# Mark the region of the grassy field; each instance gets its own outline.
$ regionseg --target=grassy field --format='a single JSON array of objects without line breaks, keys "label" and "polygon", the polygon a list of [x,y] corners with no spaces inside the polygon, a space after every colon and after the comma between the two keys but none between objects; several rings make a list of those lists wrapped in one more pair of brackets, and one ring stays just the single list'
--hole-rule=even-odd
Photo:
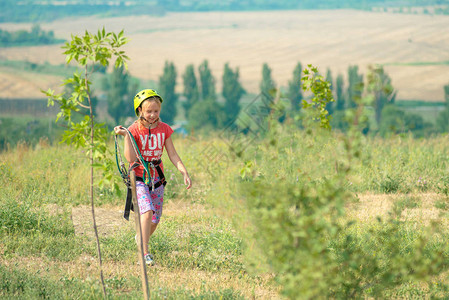
[{"label": "grassy field", "polygon": [[[88,203],[87,168],[83,153],[72,150],[64,146],[50,146],[44,140],[33,149],[23,145],[1,155],[2,182],[1,201],[1,280],[0,296],[67,298],[100,298],[101,294],[90,213]],[[226,219],[222,218],[206,200],[206,192],[210,184],[198,180],[202,175],[194,175],[195,188],[187,193],[181,185],[179,176],[168,166],[166,173],[171,182],[167,189],[163,224],[152,239],[151,248],[157,260],[156,267],[149,269],[150,286],[153,297],[174,299],[194,297],[210,299],[220,298],[258,297],[275,298],[279,289],[273,284],[271,274],[249,275],[244,267],[241,240]],[[97,191],[97,217],[104,259],[104,269],[108,291],[112,298],[139,298],[140,282],[134,238],[134,224],[122,219],[123,197],[118,197],[106,191]],[[180,147],[182,152],[186,156],[186,148]]]},{"label": "grassy field", "polygon": [[[397,100],[417,99],[436,102],[443,101],[443,86],[449,83],[447,77],[449,70],[447,60],[449,35],[447,29],[449,21],[448,16],[403,14],[346,10],[309,10],[305,11],[170,13],[162,16],[135,16],[111,18],[88,17],[59,20],[40,25],[43,30],[53,30],[56,37],[70,40],[70,34],[81,34],[86,30],[94,32],[103,27],[108,31],[120,32],[123,28],[130,41],[125,50],[130,59],[129,68],[132,75],[143,80],[158,80],[166,60],[172,61],[178,69],[178,83],[182,82],[181,75],[189,63],[197,67],[203,60],[208,59],[219,89],[224,65],[227,61],[232,68],[239,67],[242,85],[251,93],[258,93],[263,63],[267,63],[272,69],[273,78],[278,86],[287,86],[297,62],[319,66],[321,70],[331,69],[335,79],[338,73],[346,76],[349,65],[358,65],[362,73],[366,73],[368,64],[384,64],[386,72],[391,76],[393,85],[398,91]],[[6,83],[0,90],[0,98],[15,95],[22,98],[27,96],[40,97],[40,88],[55,87],[53,78],[36,78],[14,73],[2,67],[0,71],[0,81]],[[0,59],[41,63],[62,64],[65,58],[59,45],[12,48],[2,49]],[[3,30],[29,29],[32,24],[0,24]],[[182,92],[182,85],[178,84],[178,91]]]},{"label": "grassy field", "polygon": [[[247,147],[246,153],[235,156],[228,150],[229,140],[202,137],[176,138],[175,144],[192,177],[195,186],[189,191],[185,190],[180,176],[166,158],[165,172],[169,179],[161,224],[149,243],[157,264],[148,270],[151,294],[154,299],[233,299],[240,298],[277,299],[289,294],[283,273],[278,273],[276,257],[267,255],[272,247],[263,231],[263,211],[251,211],[251,204],[266,198],[281,204],[289,198],[290,185],[321,186],[330,193],[334,189],[326,179],[337,175],[345,159],[345,149],[338,135],[311,136],[304,132],[281,129],[275,137],[268,137]],[[350,172],[339,188],[350,196],[345,203],[345,213],[338,222],[356,222],[343,233],[353,236],[355,243],[346,249],[343,235],[325,239],[326,247],[333,250],[339,261],[344,261],[341,250],[351,249],[360,256],[351,256],[355,263],[370,258],[357,268],[377,266],[369,271],[379,278],[371,283],[366,274],[354,274],[361,281],[358,295],[363,298],[374,294],[380,287],[384,296],[393,298],[442,297],[449,283],[445,275],[449,267],[433,256],[436,252],[447,261],[449,250],[447,246],[449,199],[449,144],[446,136],[416,141],[405,137],[365,140],[360,148],[360,158],[352,160]],[[43,140],[33,148],[23,144],[0,154],[0,296],[26,298],[102,298],[102,293],[88,198],[89,181],[87,160],[84,153],[61,145],[51,145]],[[122,219],[123,199],[107,190],[96,188],[95,195],[97,220],[104,262],[104,273],[109,299],[140,298],[140,279],[133,224]],[[426,261],[415,277],[403,273],[401,278],[391,279],[390,285],[382,285],[382,278],[391,275],[388,268],[394,269],[419,259],[435,263],[432,269]],[[313,287],[297,286],[300,298]],[[211,146],[225,156],[206,155]],[[344,284],[330,285],[338,295]],[[305,201],[318,190],[297,199]],[[326,196],[319,196],[322,202],[325,208]],[[305,254],[298,249],[298,258]],[[316,265],[323,261],[315,257]],[[336,264],[344,273],[343,265]],[[258,189],[261,181],[265,188]]]}]

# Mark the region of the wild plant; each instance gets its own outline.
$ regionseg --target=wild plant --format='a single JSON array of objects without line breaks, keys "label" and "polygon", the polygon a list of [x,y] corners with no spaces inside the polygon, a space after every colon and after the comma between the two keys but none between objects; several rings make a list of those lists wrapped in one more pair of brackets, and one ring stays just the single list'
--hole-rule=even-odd
[{"label": "wild plant", "polygon": [[[295,126],[277,123],[277,116],[271,116],[269,133],[266,138],[248,147],[243,154],[244,163],[240,170],[240,176],[229,179],[229,170],[220,179],[222,186],[213,197],[221,197],[221,202],[234,201],[234,208],[230,209],[239,213],[234,220],[245,238],[248,257],[252,257],[248,265],[274,273],[284,295],[291,299],[384,297],[405,283],[426,280],[447,270],[447,246],[433,247],[444,234],[436,224],[418,231],[410,230],[408,224],[394,215],[384,220],[379,218],[371,225],[347,218],[345,213],[348,204],[355,201],[357,197],[349,188],[354,166],[364,159],[366,139],[362,132],[368,119],[364,107],[373,101],[372,95],[358,99],[357,107],[348,111],[347,117],[351,127],[346,135],[338,135],[329,131],[329,121],[325,106],[330,100],[329,85],[318,73],[317,69],[310,66],[304,73],[304,89],[313,91],[314,97],[304,107],[305,112],[297,118],[303,118],[304,132]],[[333,157],[335,167],[321,164],[321,157]],[[391,182],[385,187],[391,193],[399,187]],[[372,92],[376,91],[375,83],[369,82]]]},{"label": "wild plant", "polygon": [[[51,90],[43,91],[48,97],[48,104],[52,107],[56,102],[60,107],[60,111],[57,115],[56,122],[62,117],[67,123],[67,129],[63,136],[63,141],[78,148],[84,148],[89,156],[90,166],[90,196],[94,230],[96,238],[100,268],[100,275],[105,297],[106,293],[103,275],[100,245],[95,218],[94,201],[94,167],[101,169],[103,173],[99,184],[114,183],[113,164],[107,142],[109,135],[108,131],[104,124],[96,122],[95,118],[94,103],[90,79],[97,64],[108,66],[111,58],[115,56],[115,67],[121,67],[128,58],[119,48],[128,42],[122,30],[119,34],[108,32],[99,29],[96,35],[86,31],[84,36],[72,36],[72,40],[64,45],[67,65],[74,59],[85,73],[75,72],[72,77],[65,80],[64,85],[71,92],[58,94]],[[79,114],[80,118],[75,118],[73,114]]]}]

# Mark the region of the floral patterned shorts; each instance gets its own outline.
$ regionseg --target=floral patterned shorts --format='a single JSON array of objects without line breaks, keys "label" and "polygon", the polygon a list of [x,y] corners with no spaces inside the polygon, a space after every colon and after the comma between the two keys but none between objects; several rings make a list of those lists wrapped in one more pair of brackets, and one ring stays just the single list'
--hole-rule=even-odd
[{"label": "floral patterned shorts", "polygon": [[[153,191],[150,191],[148,186],[140,181],[136,181],[136,190],[137,198],[141,215],[149,211],[153,211],[152,222],[155,223],[159,223],[162,213],[163,203],[163,199],[165,186],[163,185],[160,186]],[[160,180],[158,177],[154,178],[154,183]]]}]

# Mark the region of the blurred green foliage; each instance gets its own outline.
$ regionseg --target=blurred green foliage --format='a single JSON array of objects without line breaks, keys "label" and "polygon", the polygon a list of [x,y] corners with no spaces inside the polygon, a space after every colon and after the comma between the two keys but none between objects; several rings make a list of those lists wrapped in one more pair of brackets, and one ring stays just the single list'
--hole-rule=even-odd
[{"label": "blurred green foliage", "polygon": [[[365,113],[363,109],[372,97],[356,99],[357,107],[348,111],[349,128],[346,135],[336,134],[323,129],[325,120],[316,117],[316,113],[305,114],[299,117],[314,119],[302,121],[305,130],[298,130],[293,123],[279,124],[273,115],[267,138],[249,144],[240,155],[240,176],[229,176],[230,172],[237,173],[237,167],[227,168],[223,173],[218,169],[213,170],[220,175],[213,180],[219,187],[211,196],[211,200],[220,196],[220,201],[213,202],[227,210],[238,211],[238,216],[231,216],[235,225],[245,237],[247,256],[252,258],[250,266],[272,271],[282,287],[283,294],[290,299],[333,298],[337,299],[366,298],[410,297],[417,292],[431,297],[442,297],[448,288],[447,282],[441,279],[449,268],[448,260],[449,248],[446,242],[449,233],[445,227],[431,222],[427,225],[410,220],[401,219],[401,211],[419,206],[419,200],[414,197],[403,197],[386,217],[369,220],[354,219],[346,215],[347,206],[358,201],[356,192],[365,192],[371,189],[381,193],[409,193],[436,190],[441,182],[440,178],[448,171],[449,148],[447,142],[440,146],[433,142],[425,149],[420,147],[424,145],[409,138],[398,138],[385,142],[367,139],[362,133]],[[317,84],[313,89],[315,97],[326,94],[329,85]],[[322,105],[310,105],[303,109],[321,111]],[[305,88],[310,88],[316,81],[305,78]],[[442,153],[436,157],[425,154],[429,148],[433,154]],[[430,280],[435,284],[416,288]]]},{"label": "blurred green foliage", "polygon": [[59,44],[64,42],[66,40],[55,38],[53,30],[47,32],[41,29],[39,25],[36,24],[32,26],[30,32],[22,30],[11,32],[4,30],[0,30],[0,47],[6,47],[29,46],[40,45]]},{"label": "blurred green foliage", "polygon": [[[425,186],[426,191],[438,190],[437,186],[444,184],[440,179],[448,170],[449,151],[447,145],[431,149],[443,140],[436,141],[423,150],[415,140],[413,146],[403,139],[389,142],[369,141],[347,144],[340,136],[313,130],[309,134],[282,125],[271,132],[271,139],[247,147],[242,159],[247,161],[240,177],[228,175],[229,170],[215,181],[221,187],[212,198],[222,195],[219,202],[226,202],[226,209],[239,212],[234,224],[242,231],[246,231],[245,248],[249,257],[257,257],[254,266],[267,264],[269,270],[275,273],[286,297],[292,299],[334,298],[339,299],[371,297],[375,298],[396,297],[409,297],[415,289],[426,295],[443,296],[448,284],[440,279],[449,267],[447,263],[449,249],[445,241],[449,236],[449,232],[436,224],[426,225],[400,219],[402,210],[419,207],[421,199],[411,195],[402,197],[392,209],[390,217],[363,221],[349,218],[344,214],[349,204],[358,202],[354,191],[362,193],[372,190],[379,193],[420,193]],[[429,281],[435,282],[434,289],[416,288]],[[428,149],[434,154],[442,152],[442,156],[432,158],[425,153]],[[372,150],[381,148],[382,153]]]},{"label": "blurred green foliage", "polygon": [[54,124],[54,117],[38,118],[30,116],[25,116],[23,117],[0,117],[0,151],[4,151],[8,148],[15,148],[18,143],[26,143],[32,146],[36,145],[40,140],[50,143],[57,141],[61,138],[64,128]]}]

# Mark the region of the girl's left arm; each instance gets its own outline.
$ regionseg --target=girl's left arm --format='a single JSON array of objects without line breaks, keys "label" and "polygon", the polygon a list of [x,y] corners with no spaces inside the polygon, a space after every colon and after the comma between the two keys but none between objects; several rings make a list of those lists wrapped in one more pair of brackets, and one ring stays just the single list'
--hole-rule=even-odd
[{"label": "girl's left arm", "polygon": [[170,137],[165,140],[165,147],[167,151],[169,157],[174,166],[180,171],[184,178],[184,182],[188,189],[191,187],[192,183],[189,175],[184,165],[176,151],[176,150],[172,141],[171,137]]}]

